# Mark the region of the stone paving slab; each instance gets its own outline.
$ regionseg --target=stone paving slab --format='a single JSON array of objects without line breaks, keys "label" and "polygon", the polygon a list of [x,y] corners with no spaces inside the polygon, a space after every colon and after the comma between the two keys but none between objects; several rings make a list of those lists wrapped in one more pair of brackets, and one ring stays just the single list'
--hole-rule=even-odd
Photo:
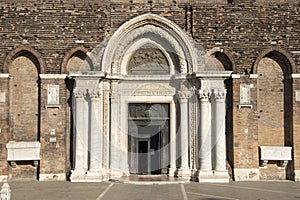
[{"label": "stone paving slab", "polygon": [[147,185],[125,184],[112,182],[92,183],[49,182],[9,182],[12,192],[12,200],[59,200],[112,200],[116,199],[121,200],[272,200],[276,199],[285,200],[300,200],[300,183],[284,181],[285,182],[242,182],[220,183],[216,184],[208,183],[197,183],[177,184],[157,185],[159,184]]}]

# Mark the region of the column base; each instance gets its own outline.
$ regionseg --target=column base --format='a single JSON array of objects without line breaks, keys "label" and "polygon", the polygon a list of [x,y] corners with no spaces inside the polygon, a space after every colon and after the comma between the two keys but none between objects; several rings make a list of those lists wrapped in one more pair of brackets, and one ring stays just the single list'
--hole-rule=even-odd
[{"label": "column base", "polygon": [[101,182],[107,180],[109,179],[103,177],[102,172],[103,171],[80,171],[72,170],[71,172],[70,181],[73,182]]},{"label": "column base", "polygon": [[176,170],[178,169],[174,168],[169,168],[168,176],[173,177],[176,175]]},{"label": "column base", "polygon": [[129,171],[127,172],[126,172],[119,170],[110,169],[109,175],[110,177],[110,179],[114,179],[126,176],[129,176],[130,175]]},{"label": "column base", "polygon": [[199,170],[198,173],[198,182],[211,183],[228,183],[230,178],[227,170],[222,171],[208,170]]},{"label": "column base", "polygon": [[294,170],[294,173],[295,175],[294,179],[296,182],[300,182],[300,170]]},{"label": "column base", "polygon": [[192,170],[187,168],[180,168],[175,172],[175,176],[178,177],[186,179],[190,179],[192,175]]}]

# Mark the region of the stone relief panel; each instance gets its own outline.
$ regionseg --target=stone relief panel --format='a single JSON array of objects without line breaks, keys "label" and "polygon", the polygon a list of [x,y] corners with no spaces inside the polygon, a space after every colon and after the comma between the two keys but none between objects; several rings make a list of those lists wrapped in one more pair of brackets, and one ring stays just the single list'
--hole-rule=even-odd
[{"label": "stone relief panel", "polygon": [[118,48],[114,52],[110,64],[112,68],[112,73],[117,73],[121,72],[120,62],[123,55],[126,50],[126,48],[130,46],[135,42],[141,38],[148,38],[151,40],[155,41],[161,45],[168,52],[170,52],[171,57],[174,59],[173,62],[174,65],[178,66],[178,69],[176,69],[182,73],[186,73],[188,68],[191,63],[191,56],[184,52],[188,52],[181,42],[177,40],[178,38],[161,28],[149,24],[140,27],[129,32],[125,34],[122,40],[118,42]]},{"label": "stone relief panel", "polygon": [[158,49],[150,46],[145,46],[135,51],[128,64],[128,74],[133,74],[137,75],[142,74],[146,75],[153,74],[169,74],[170,72],[169,65],[167,59],[163,53]]}]

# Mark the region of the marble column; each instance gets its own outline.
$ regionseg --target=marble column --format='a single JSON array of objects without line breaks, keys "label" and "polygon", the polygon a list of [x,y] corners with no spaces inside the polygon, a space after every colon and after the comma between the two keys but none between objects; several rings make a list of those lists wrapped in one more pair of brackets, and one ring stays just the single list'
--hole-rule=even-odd
[{"label": "marble column", "polygon": [[169,174],[170,176],[174,176],[176,171],[176,148],[177,143],[176,130],[176,106],[173,100],[170,104],[170,163]]},{"label": "marble column", "polygon": [[211,133],[211,107],[210,98],[211,94],[210,91],[205,90],[201,89],[198,93],[199,94],[200,104],[200,129],[199,146],[199,160],[200,158],[199,165],[200,173],[204,171],[211,171],[212,169],[212,148],[211,144],[212,140]]},{"label": "marble column", "polygon": [[102,163],[103,151],[102,153],[103,145],[103,136],[101,128],[100,109],[100,97],[101,95],[99,89],[89,89],[88,91],[91,101],[91,105],[90,109],[91,113],[90,120],[91,127],[90,142],[90,171],[95,172],[101,172],[102,168]]},{"label": "marble column", "polygon": [[120,122],[120,129],[119,136],[120,144],[119,149],[120,147],[120,168],[123,175],[129,175],[128,156],[128,103],[126,103],[126,100],[121,98],[121,110],[122,116]]},{"label": "marble column", "polygon": [[215,147],[214,148],[215,155],[215,159],[214,164],[215,162],[215,167],[214,167],[216,171],[226,171],[226,144],[225,129],[225,125],[226,109],[225,105],[226,89],[216,89],[218,90],[214,90],[215,106],[215,131],[214,136],[215,142],[214,140]]},{"label": "marble column", "polygon": [[75,136],[75,144],[76,142],[75,149],[75,171],[83,171],[87,170],[87,163],[85,163],[85,157],[87,157],[86,152],[87,154],[87,146],[85,133],[86,129],[85,118],[84,112],[85,114],[85,102],[86,90],[82,89],[74,89],[73,93],[75,98],[75,112],[76,110],[75,119],[75,131],[76,129]]},{"label": "marble column", "polygon": [[120,111],[119,107],[120,101],[120,97],[119,93],[113,92],[111,94],[111,137],[110,146],[111,150],[110,163],[110,171],[111,177],[120,176],[122,175],[120,167],[120,146],[119,135],[120,115]]},{"label": "marble column", "polygon": [[178,91],[178,96],[180,104],[180,147],[181,165],[177,175],[182,176],[190,176],[191,172],[189,166],[189,133],[189,129],[188,116],[189,118],[188,111],[188,100],[191,96],[191,92],[189,91]]}]

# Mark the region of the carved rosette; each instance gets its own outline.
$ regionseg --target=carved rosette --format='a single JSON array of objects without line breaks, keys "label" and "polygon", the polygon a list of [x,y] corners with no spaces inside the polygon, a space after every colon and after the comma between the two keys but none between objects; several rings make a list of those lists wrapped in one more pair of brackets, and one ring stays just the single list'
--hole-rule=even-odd
[{"label": "carved rosette", "polygon": [[217,89],[219,90],[214,90],[214,98],[217,100],[221,101],[225,99],[226,95],[226,89]]},{"label": "carved rosette", "polygon": [[201,101],[209,101],[209,100],[211,96],[211,92],[208,90],[204,89],[200,89],[198,92],[199,98]]},{"label": "carved rosette", "polygon": [[74,96],[77,100],[80,99],[84,99],[86,97],[87,93],[88,92],[84,89],[81,89],[75,88],[73,92]]},{"label": "carved rosette", "polygon": [[182,103],[189,101],[188,100],[192,95],[191,91],[185,90],[187,91],[178,91],[177,94],[178,98],[181,104]]},{"label": "carved rosette", "polygon": [[90,89],[89,88],[88,93],[91,99],[92,100],[100,98],[101,95],[101,91],[98,89]]}]

